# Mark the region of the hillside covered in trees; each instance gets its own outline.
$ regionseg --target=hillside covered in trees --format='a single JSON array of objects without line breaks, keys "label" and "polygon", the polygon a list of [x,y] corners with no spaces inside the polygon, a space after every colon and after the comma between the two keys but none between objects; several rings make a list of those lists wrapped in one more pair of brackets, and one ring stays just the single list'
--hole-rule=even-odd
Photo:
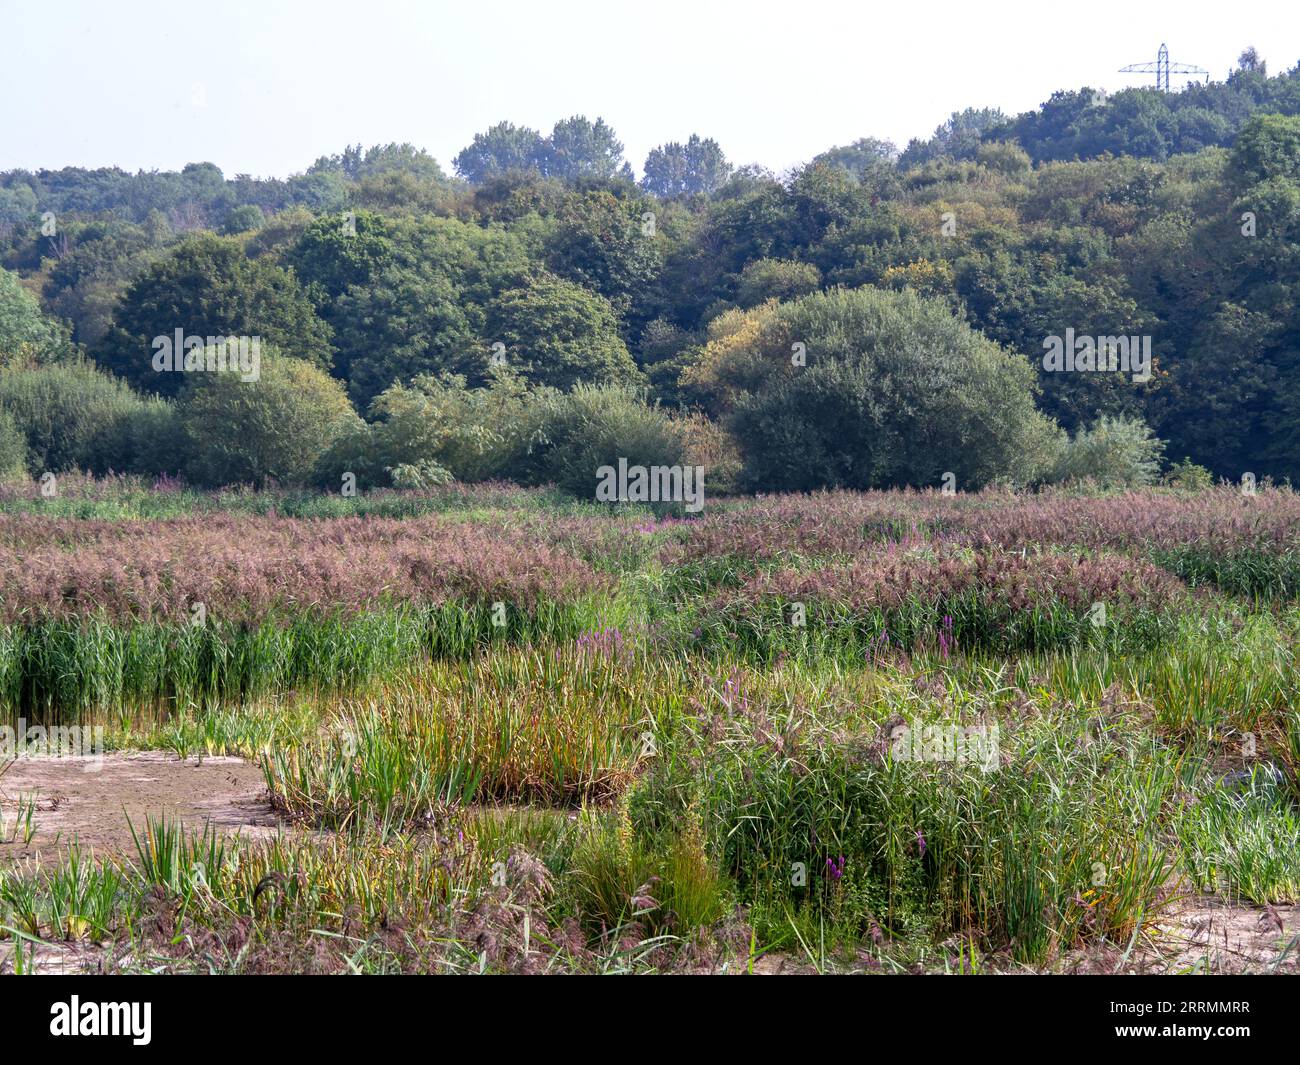
[{"label": "hillside covered in trees", "polygon": [[[1300,67],[1271,78],[1251,50],[1227,80],[1180,91],[1060,92],[1026,115],[968,109],[905,149],[865,136],[784,175],[729,161],[718,141],[697,135],[653,149],[636,177],[608,123],[568,117],[546,134],[504,122],[480,134],[446,166],[409,144],[347,148],[284,180],[225,175],[209,162],[166,173],[71,169],[0,173],[0,463],[11,475],[75,469],[178,475],[195,484],[310,483],[335,488],[348,473],[363,487],[503,477],[590,493],[595,467],[612,458],[704,464],[716,491],[931,485],[1035,484],[1078,477],[1125,484],[1174,475],[1297,479],[1300,467]],[[262,359],[253,375],[158,372],[156,338],[258,337]],[[1079,336],[1147,345],[1150,373],[1045,368],[1051,338]]]}]

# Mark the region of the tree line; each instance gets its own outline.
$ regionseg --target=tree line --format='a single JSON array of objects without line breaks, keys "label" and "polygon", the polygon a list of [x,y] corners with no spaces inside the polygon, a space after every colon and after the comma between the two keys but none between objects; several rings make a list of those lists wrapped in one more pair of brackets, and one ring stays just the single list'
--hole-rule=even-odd
[{"label": "tree line", "polygon": [[[609,124],[576,115],[546,133],[502,123],[479,135],[452,161],[455,177],[411,144],[348,148],[287,179],[226,178],[208,162],[152,175],[72,169],[0,174],[0,460],[29,473],[61,465],[184,474],[199,482],[332,479],[362,468],[371,484],[486,476],[564,480],[553,438],[598,439],[611,446],[707,455],[725,484],[750,490],[933,483],[949,472],[964,486],[1085,476],[1152,479],[1164,454],[1226,478],[1300,474],[1300,314],[1300,68],[1272,78],[1249,51],[1227,81],[1173,92],[1059,93],[1025,116],[968,110],[902,151],[873,137],[831,149],[783,176],[728,161],[717,141],[696,135],[652,150],[637,181]],[[195,374],[155,373],[150,343],[179,329],[201,336],[259,336],[267,370],[253,389]],[[1089,338],[1145,337],[1153,354],[1149,380],[1120,373],[1057,373],[1042,366],[1044,343],[1069,331]],[[265,457],[250,461],[212,439],[223,422],[269,438]],[[54,442],[55,417],[87,423]],[[288,426],[308,442],[283,462]]]}]

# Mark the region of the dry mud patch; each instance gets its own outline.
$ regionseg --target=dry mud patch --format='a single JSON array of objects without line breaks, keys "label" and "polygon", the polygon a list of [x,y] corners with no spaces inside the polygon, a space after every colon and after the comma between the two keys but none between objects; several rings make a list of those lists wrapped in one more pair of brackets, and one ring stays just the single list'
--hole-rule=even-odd
[{"label": "dry mud patch", "polygon": [[1249,973],[1298,974],[1300,965],[1300,905],[1260,906],[1203,895],[1190,895],[1172,902],[1155,920],[1155,933],[1130,970],[1152,972]]},{"label": "dry mud patch", "polygon": [[[166,752],[117,753],[100,757],[32,757],[11,761],[0,775],[0,819],[6,830],[0,845],[0,863],[31,857],[54,857],[75,840],[84,851],[92,849],[97,856],[134,856],[136,850],[130,827],[142,832],[148,817],[163,815],[198,830],[207,822],[218,830],[248,836],[273,833],[280,824],[267,799],[262,773],[257,765],[236,757],[218,756],[183,759]],[[22,799],[35,799],[35,834],[25,846],[21,831],[10,841],[13,823]]]}]

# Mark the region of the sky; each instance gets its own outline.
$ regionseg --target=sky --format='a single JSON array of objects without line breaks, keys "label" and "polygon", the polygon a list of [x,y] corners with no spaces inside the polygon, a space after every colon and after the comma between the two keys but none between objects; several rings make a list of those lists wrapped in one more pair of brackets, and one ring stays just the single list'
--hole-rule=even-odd
[{"label": "sky", "polygon": [[864,135],[891,139],[902,148],[912,136],[926,137],[956,109],[994,105],[1011,114],[1035,107],[1055,90],[1088,85],[1112,90],[1154,82],[1154,75],[1119,74],[1119,66],[1152,60],[1165,41],[1174,61],[1200,65],[1221,81],[1247,46],[1255,46],[1274,74],[1300,62],[1300,15],[1292,0],[1147,3],[1094,0],[1084,4],[786,0],[622,2],[618,0],[459,0],[449,3],[402,0],[228,0],[219,4],[195,0],[0,0],[0,169],[117,166],[127,169],[178,169],[187,162],[212,161],[228,175],[287,176],[352,143],[410,142],[431,152],[450,173],[452,159],[477,133],[504,119],[548,132],[557,119],[577,114],[603,118],[615,128],[637,173],[649,148],[695,134],[716,139],[734,164],[759,163],[778,173]]}]

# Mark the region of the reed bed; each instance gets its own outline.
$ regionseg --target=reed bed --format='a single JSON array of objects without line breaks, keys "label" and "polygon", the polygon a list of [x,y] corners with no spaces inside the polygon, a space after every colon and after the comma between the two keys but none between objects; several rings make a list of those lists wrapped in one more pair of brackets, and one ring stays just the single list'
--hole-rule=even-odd
[{"label": "reed bed", "polygon": [[437,663],[402,681],[336,706],[331,730],[317,742],[277,748],[263,761],[268,789],[276,805],[293,818],[335,828],[365,820],[403,828],[424,823],[436,809],[450,803],[528,803],[563,807],[607,802],[628,788],[657,731],[665,729],[686,697],[687,685],[669,663],[645,660],[630,669],[621,640],[610,639],[607,629],[601,640],[581,636],[572,644],[551,649],[514,649],[461,664]]},{"label": "reed bed", "polygon": [[1228,486],[1196,494],[1146,491],[1094,496],[1051,492],[1029,495],[994,492],[947,495],[930,490],[869,493],[834,492],[761,498],[711,512],[660,550],[665,565],[676,566],[730,559],[762,563],[793,557],[827,560],[852,558],[887,543],[911,546],[944,544],[1020,551],[1050,546],[1119,552],[1153,561],[1191,584],[1209,584],[1235,595],[1288,598],[1300,593],[1300,496],[1289,489],[1262,489],[1250,496]]},{"label": "reed bed", "polygon": [[[1079,951],[1121,952],[1186,887],[1260,905],[1296,901],[1300,738],[1295,496],[1286,490],[1126,493],[1107,497],[842,493],[726,501],[689,520],[549,503],[498,487],[384,502],[404,519],[254,495],[229,513],[182,495],[163,518],[100,520],[124,498],[138,514],[164,504],[88,488],[89,517],[38,513],[39,500],[0,501],[0,707],[48,722],[109,720],[114,744],[255,757],[286,828],[280,839],[248,841],[152,818],[138,827],[133,857],[69,851],[60,863],[0,868],[0,937],[129,943],[130,966],[228,971],[663,971],[749,965],[761,950],[796,951],[816,967],[952,963],[943,946],[961,938],[961,965],[1056,967]],[[39,838],[41,812],[8,803],[0,839]]]},{"label": "reed bed", "polygon": [[492,604],[447,603],[433,606],[401,606],[369,613],[272,616],[255,625],[214,619],[200,625],[147,622],[126,626],[99,619],[0,626],[0,706],[35,721],[64,723],[140,709],[164,719],[177,708],[241,702],[295,689],[344,690],[431,658],[465,658],[496,643],[527,643],[581,633],[598,613],[598,606],[586,600],[564,605],[541,600],[530,611],[508,608],[497,613]]},{"label": "reed bed", "polygon": [[957,649],[1002,651],[1058,649],[1078,645],[1137,647],[1154,645],[1172,626],[1177,613],[1190,605],[1186,587],[1155,565],[1117,555],[1083,555],[1050,551],[1016,552],[999,549],[910,549],[893,544],[818,568],[785,566],[764,570],[740,579],[736,588],[717,593],[701,616],[703,640],[738,642],[767,657],[815,646],[823,652],[868,657],[896,647],[931,646],[947,654]]},{"label": "reed bed", "polygon": [[204,617],[252,625],[274,616],[355,614],[390,606],[499,601],[529,611],[542,601],[569,602],[608,587],[608,581],[574,556],[509,532],[433,517],[406,520],[365,518],[319,520],[221,516],[142,523],[48,521],[26,516],[0,518],[0,621],[23,623],[48,619],[97,618],[120,624],[165,621],[191,623],[200,605]]}]

